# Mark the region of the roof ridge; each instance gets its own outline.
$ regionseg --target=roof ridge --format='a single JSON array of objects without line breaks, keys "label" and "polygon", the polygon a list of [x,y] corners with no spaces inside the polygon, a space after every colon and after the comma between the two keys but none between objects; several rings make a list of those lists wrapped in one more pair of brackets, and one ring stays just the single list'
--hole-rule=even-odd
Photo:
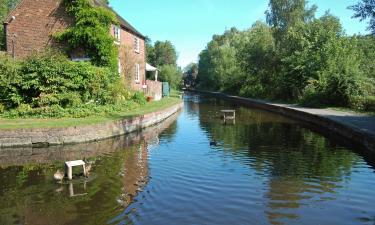
[{"label": "roof ridge", "polygon": [[91,0],[96,6],[103,7],[109,10],[114,13],[117,18],[122,26],[132,32],[136,35],[144,39],[146,37],[142,34],[136,29],[127,21],[116,12],[113,8],[106,4],[101,1],[97,0]]}]

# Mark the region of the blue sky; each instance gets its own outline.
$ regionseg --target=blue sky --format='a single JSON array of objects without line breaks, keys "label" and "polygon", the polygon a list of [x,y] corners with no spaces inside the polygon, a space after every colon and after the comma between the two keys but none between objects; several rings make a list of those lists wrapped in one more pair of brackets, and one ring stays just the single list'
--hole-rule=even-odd
[{"label": "blue sky", "polygon": [[[149,36],[153,41],[160,40],[170,40],[175,46],[179,55],[178,64],[183,67],[192,62],[196,61],[199,53],[211,39],[213,34],[222,34],[225,30],[234,26],[241,30],[248,28],[257,20],[265,21],[265,17],[264,12],[267,10],[268,0],[110,0],[110,5],[123,17],[135,27],[143,34]],[[316,4],[318,7],[317,17],[321,15],[327,10],[339,17],[347,34],[366,33],[366,23],[352,18],[353,12],[346,8],[358,2],[360,0],[310,0],[308,4]]]}]

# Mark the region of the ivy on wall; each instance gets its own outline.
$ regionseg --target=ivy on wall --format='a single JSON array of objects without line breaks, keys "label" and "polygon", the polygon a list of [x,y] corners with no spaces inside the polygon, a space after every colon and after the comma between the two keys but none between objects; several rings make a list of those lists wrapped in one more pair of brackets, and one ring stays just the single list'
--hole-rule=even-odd
[{"label": "ivy on wall", "polygon": [[115,14],[109,10],[102,7],[94,7],[90,2],[90,0],[64,0],[64,4],[68,13],[74,17],[75,21],[74,25],[63,31],[56,34],[55,37],[58,41],[67,42],[70,52],[79,49],[84,49],[86,55],[91,58],[92,63],[98,66],[104,66],[109,67],[115,71],[117,70],[118,50],[114,44],[114,39],[109,32],[112,24],[118,24]]}]

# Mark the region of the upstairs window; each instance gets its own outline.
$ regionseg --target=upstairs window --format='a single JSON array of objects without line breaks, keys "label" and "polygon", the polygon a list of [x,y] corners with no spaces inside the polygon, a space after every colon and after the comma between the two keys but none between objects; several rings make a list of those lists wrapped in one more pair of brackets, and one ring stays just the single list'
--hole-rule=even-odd
[{"label": "upstairs window", "polygon": [[138,53],[140,52],[140,43],[139,38],[135,37],[134,36],[134,40],[135,52]]},{"label": "upstairs window", "polygon": [[135,64],[135,82],[138,83],[140,82],[140,65],[139,64]]},{"label": "upstairs window", "polygon": [[119,26],[113,26],[113,29],[115,41],[116,43],[120,43],[121,34],[121,30]]}]

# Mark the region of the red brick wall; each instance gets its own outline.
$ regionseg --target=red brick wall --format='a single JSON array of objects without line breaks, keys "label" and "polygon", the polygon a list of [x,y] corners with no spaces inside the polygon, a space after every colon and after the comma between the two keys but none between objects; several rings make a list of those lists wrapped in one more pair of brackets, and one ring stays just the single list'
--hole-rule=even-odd
[{"label": "red brick wall", "polygon": [[[72,22],[72,18],[68,16],[62,4],[62,0],[23,0],[17,8],[10,14],[6,28],[6,36],[7,52],[11,55],[13,55],[18,58],[24,58],[34,51],[40,51],[48,47],[62,47],[56,43],[52,37],[52,34],[67,28]],[[10,18],[14,16],[14,21]]]},{"label": "red brick wall", "polygon": [[[120,42],[118,43],[119,49],[119,53],[121,64],[121,72],[122,76],[125,76],[128,83],[131,88],[135,90],[142,90],[142,86],[146,81],[146,71],[145,73],[146,66],[146,62],[145,41],[141,38],[122,28],[121,27]],[[135,64],[140,64],[140,81],[138,82],[135,81]],[[134,39],[136,36],[139,40],[140,44],[140,49],[139,53],[135,51],[135,43]],[[110,33],[113,35],[113,26]]]},{"label": "red brick wall", "polygon": [[[61,44],[55,42],[52,36],[56,32],[64,30],[73,23],[73,19],[66,12],[62,4],[62,0],[23,0],[9,16],[6,27],[7,39],[6,37],[7,51],[9,55],[13,55],[17,58],[24,58],[36,51],[41,51],[49,47],[58,48],[62,48]],[[128,81],[130,88],[137,90],[142,90],[142,85],[145,84],[145,41],[140,37],[138,37],[140,42],[140,49],[139,53],[135,52],[134,35],[121,27],[121,40],[119,44],[120,55],[119,55],[123,69],[122,74]],[[140,82],[135,82],[135,65],[137,62],[140,66]],[[113,26],[110,33],[113,34]],[[9,19],[14,16],[15,20]]]},{"label": "red brick wall", "polygon": [[146,96],[150,96],[154,98],[154,100],[160,100],[162,97],[162,83],[157,81],[146,80],[147,87],[146,92]]}]

